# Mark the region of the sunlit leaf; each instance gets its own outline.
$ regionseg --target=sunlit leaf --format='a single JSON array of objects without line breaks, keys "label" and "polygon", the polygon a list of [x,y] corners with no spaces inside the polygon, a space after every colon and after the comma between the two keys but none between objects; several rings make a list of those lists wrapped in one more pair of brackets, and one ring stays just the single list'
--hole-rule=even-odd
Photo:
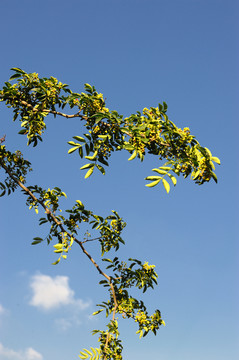
[{"label": "sunlit leaf", "polygon": [[85,179],[91,176],[94,170],[94,167],[91,167],[87,172],[85,176]]},{"label": "sunlit leaf", "polygon": [[95,165],[91,163],[89,163],[85,165],[80,168],[80,170],[84,170],[85,169],[94,167]]},{"label": "sunlit leaf", "polygon": [[157,176],[149,176],[144,179],[146,180],[151,180],[152,181],[159,180],[163,177]]},{"label": "sunlit leaf", "polygon": [[78,141],[83,142],[85,143],[85,139],[83,137],[77,136],[73,136],[74,139]]},{"label": "sunlit leaf", "polygon": [[211,160],[220,165],[220,159],[217,157],[211,157]]},{"label": "sunlit leaf", "polygon": [[167,171],[165,170],[155,168],[151,170],[154,171],[158,173],[163,175],[167,174]]},{"label": "sunlit leaf", "polygon": [[80,146],[76,146],[68,150],[68,154],[70,154],[77,150],[79,147]]},{"label": "sunlit leaf", "polygon": [[97,156],[98,152],[99,151],[95,151],[93,155],[91,156],[85,156],[85,158],[91,160],[95,160]]},{"label": "sunlit leaf", "polygon": [[147,187],[153,187],[157,185],[160,181],[162,179],[157,179],[159,180],[154,181],[151,183],[150,184],[146,184]]},{"label": "sunlit leaf", "polygon": [[177,181],[177,180],[172,174],[168,173],[167,175],[169,176],[174,186],[176,185]]},{"label": "sunlit leaf", "polygon": [[128,160],[129,161],[133,160],[137,155],[137,154],[136,150],[135,150]]},{"label": "sunlit leaf", "polygon": [[170,186],[168,182],[164,179],[162,179],[163,184],[165,189],[168,194],[170,190]]}]

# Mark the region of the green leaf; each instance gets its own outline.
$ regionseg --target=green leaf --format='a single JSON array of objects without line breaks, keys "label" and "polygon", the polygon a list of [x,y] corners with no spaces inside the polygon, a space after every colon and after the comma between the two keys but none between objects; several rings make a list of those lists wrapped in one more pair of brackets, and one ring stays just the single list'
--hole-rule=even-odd
[{"label": "green leaf", "polygon": [[94,316],[98,314],[104,310],[102,309],[99,310],[91,314]]},{"label": "green leaf", "polygon": [[31,244],[31,245],[35,245],[40,243],[44,240],[42,238],[36,237],[32,240],[34,240]]},{"label": "green leaf", "polygon": [[85,158],[91,160],[95,160],[97,156],[98,152],[99,151],[95,151],[93,155],[91,156],[85,156]]},{"label": "green leaf", "polygon": [[56,245],[52,246],[58,250],[63,248],[63,244],[61,243],[57,243],[59,244],[54,244]]},{"label": "green leaf", "polygon": [[102,166],[97,164],[98,165],[96,165],[99,170],[100,170],[103,175],[105,175],[105,170]]},{"label": "green leaf", "polygon": [[168,182],[164,179],[162,179],[163,184],[165,189],[168,194],[170,190],[170,186]]},{"label": "green leaf", "polygon": [[133,151],[134,149],[134,148],[131,144],[127,144],[123,146],[124,149],[129,151]]},{"label": "green leaf", "polygon": [[17,73],[13,75],[12,75],[9,80],[13,80],[13,79],[21,77],[22,76],[18,73]]},{"label": "green leaf", "polygon": [[152,180],[156,181],[154,180],[159,180],[162,178],[159,176],[149,176],[145,178],[145,180],[149,180],[154,181]]},{"label": "green leaf", "polygon": [[60,261],[60,257],[58,260],[51,264],[54,265],[55,265],[59,263]]},{"label": "green leaf", "polygon": [[211,160],[220,165],[220,159],[216,157],[211,157]]},{"label": "green leaf", "polygon": [[82,159],[83,157],[83,151],[82,147],[79,147],[79,154]]},{"label": "green leaf", "polygon": [[102,157],[100,157],[99,156],[98,161],[107,166],[109,166],[108,162]]},{"label": "green leaf", "polygon": [[82,349],[87,352],[85,353],[88,353],[91,357],[92,355],[92,354],[89,350],[85,349]]},{"label": "green leaf", "polygon": [[72,141],[69,141],[68,144],[74,146],[81,146],[81,145]]},{"label": "green leaf", "polygon": [[76,200],[76,202],[78,205],[79,206],[82,208],[83,207],[84,209],[84,205],[80,200]]},{"label": "green leaf", "polygon": [[201,170],[199,170],[197,171],[192,173],[191,178],[192,176],[193,180],[195,180],[201,172]]},{"label": "green leaf", "polygon": [[86,143],[84,142],[86,142],[84,138],[79,136],[74,136],[73,138],[78,141]]},{"label": "green leaf", "polygon": [[87,172],[85,176],[85,179],[91,176],[94,170],[94,164],[93,167],[90,168]]},{"label": "green leaf", "polygon": [[0,197],[4,196],[6,192],[6,186],[2,183],[0,183],[0,188],[3,190],[1,194],[0,193]]},{"label": "green leaf", "polygon": [[93,163],[89,163],[85,165],[80,168],[80,170],[82,170],[94,167],[95,165]]},{"label": "green leaf", "polygon": [[213,162],[210,160],[209,162],[213,170],[215,170],[215,166]]},{"label": "green leaf", "polygon": [[48,220],[44,218],[41,218],[39,221],[39,225],[43,225],[41,224],[48,222]]},{"label": "green leaf", "polygon": [[11,68],[12,71],[15,71],[22,74],[26,74],[26,72],[19,68]]},{"label": "green leaf", "polygon": [[168,173],[167,175],[168,175],[173,183],[174,186],[176,186],[177,180],[172,174]]},{"label": "green leaf", "polygon": [[26,134],[27,129],[26,131],[26,129],[23,129],[19,131],[18,134]]},{"label": "green leaf", "polygon": [[172,168],[173,167],[165,166],[161,166],[160,169],[165,170],[171,170]]},{"label": "green leaf", "polygon": [[80,146],[76,146],[68,150],[68,154],[70,154],[77,150],[79,147]]},{"label": "green leaf", "polygon": [[212,177],[217,184],[217,181],[218,183],[217,178],[216,174],[212,172],[212,174],[211,172]]},{"label": "green leaf", "polygon": [[80,354],[83,354],[78,356],[81,358],[82,359],[87,359],[88,357],[88,355],[81,351],[80,350]]},{"label": "green leaf", "polygon": [[154,187],[155,186],[160,182],[161,178],[158,180],[152,182],[152,183],[145,185],[148,187]]},{"label": "green leaf", "polygon": [[89,134],[84,134],[88,140],[91,140],[91,135]]},{"label": "green leaf", "polygon": [[211,151],[207,148],[205,146],[204,150],[205,148],[210,158],[212,157]]},{"label": "green leaf", "polygon": [[151,170],[154,171],[160,174],[165,175],[167,174],[167,171],[160,169],[162,168],[159,169],[155,168]]},{"label": "green leaf", "polygon": [[133,160],[137,155],[137,151],[135,150],[128,160],[129,161]]}]

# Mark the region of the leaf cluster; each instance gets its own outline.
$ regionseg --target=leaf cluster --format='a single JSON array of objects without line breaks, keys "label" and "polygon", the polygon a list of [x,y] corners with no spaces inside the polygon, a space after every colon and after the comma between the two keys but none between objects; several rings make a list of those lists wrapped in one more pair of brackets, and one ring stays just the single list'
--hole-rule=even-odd
[{"label": "leaf cluster", "polygon": [[[180,129],[167,117],[167,104],[164,102],[156,107],[145,108],[141,111],[124,118],[117,111],[108,109],[102,94],[97,92],[94,86],[85,83],[85,92],[77,93],[53,77],[41,78],[35,73],[28,73],[18,68],[13,68],[14,74],[0,92],[0,101],[5,102],[8,107],[13,109],[13,120],[19,119],[21,124],[19,134],[27,136],[27,145],[37,146],[46,128],[46,119],[49,114],[66,118],[78,118],[86,126],[82,134],[73,136],[73,140],[67,142],[70,146],[69,154],[77,152],[81,159],[86,159],[87,163],[80,168],[86,171],[85,178],[89,178],[96,169],[105,175],[105,167],[109,165],[109,159],[113,152],[124,150],[129,153],[129,162],[137,158],[143,161],[146,155],[156,155],[160,161],[164,159],[165,163],[153,169],[154,175],[145,178],[150,182],[146,186],[150,188],[162,183],[167,193],[170,191],[170,184],[177,185],[176,176],[181,175],[185,178],[191,175],[191,179],[200,185],[213,179],[217,183],[214,163],[220,164],[220,160],[212,155],[209,149],[201,146],[190,132],[189,128]],[[37,237],[33,239],[32,245],[41,244],[45,239],[49,246],[54,238],[53,251],[60,257],[52,264],[57,265],[62,258],[67,259],[68,253],[76,243],[103,278],[99,283],[107,290],[108,299],[97,305],[99,309],[93,315],[105,312],[106,317],[112,316],[105,330],[94,330],[92,334],[98,334],[99,348],[83,349],[78,356],[82,359],[99,360],[121,360],[123,347],[119,334],[117,316],[127,319],[132,319],[138,326],[137,334],[141,338],[152,332],[156,335],[161,325],[165,325],[158,308],[152,315],[148,314],[147,308],[142,300],[132,296],[130,290],[136,288],[144,292],[156,285],[158,276],[154,266],[129,257],[128,263],[119,259],[112,251],[117,251],[124,242],[122,232],[126,224],[116,211],[105,217],[88,210],[80,200],[76,200],[72,208],[63,211],[60,207],[60,200],[67,195],[58,187],[44,189],[38,185],[26,185],[26,177],[31,168],[30,162],[24,159],[20,151],[11,152],[2,144],[5,140],[5,136],[0,139],[0,169],[5,171],[5,178],[0,184],[1,196],[12,193],[19,186],[26,197],[26,205],[38,214],[39,208],[43,208],[44,214],[39,220],[39,225],[48,224],[48,230],[45,238]],[[94,260],[87,248],[91,241],[99,247],[99,261]],[[74,114],[63,113],[63,108],[76,109]],[[91,232],[85,230],[86,223]],[[11,80],[17,81],[12,85]]]},{"label": "leaf cluster", "polygon": [[[159,160],[166,159],[166,163],[153,170],[162,175],[151,176],[145,177],[152,183],[145,185],[152,188],[161,182],[167,192],[171,189],[167,177],[176,185],[176,176],[182,175],[187,178],[191,173],[191,179],[200,185],[212,179],[217,182],[214,163],[220,164],[220,160],[212,155],[208,149],[201,146],[190,132],[189,128],[180,129],[167,117],[167,106],[165,102],[157,107],[144,108],[142,111],[125,118],[116,111],[110,111],[107,107],[102,94],[97,92],[94,86],[85,83],[85,92],[79,93],[72,92],[67,85],[63,84],[53,77],[47,78],[41,78],[35,73],[28,74],[19,68],[13,68],[14,74],[9,80],[17,80],[17,83],[6,82],[0,93],[0,100],[6,102],[7,106],[13,108],[14,114],[14,120],[20,119],[22,129],[19,133],[27,136],[28,144],[37,145],[38,141],[42,141],[42,134],[46,127],[45,117],[50,114],[62,116],[67,118],[78,117],[83,123],[86,129],[84,134],[76,135],[67,143],[71,146],[69,153],[78,152],[80,157],[90,161],[82,166],[80,170],[87,170],[85,178],[90,177],[96,169],[105,175],[105,166],[109,166],[109,158],[114,151],[125,150],[130,153],[129,161],[138,158],[143,161],[147,153],[157,156]],[[71,115],[60,112],[67,106],[76,109],[76,113]]]}]

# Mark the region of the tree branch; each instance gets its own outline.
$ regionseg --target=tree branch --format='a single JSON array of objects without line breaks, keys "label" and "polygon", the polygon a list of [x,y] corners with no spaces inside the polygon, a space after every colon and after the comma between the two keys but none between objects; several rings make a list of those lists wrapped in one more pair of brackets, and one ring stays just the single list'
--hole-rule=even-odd
[{"label": "tree branch", "polygon": [[109,282],[113,293],[114,295],[112,296],[115,296],[113,285],[111,281],[111,277],[104,273],[99,266],[92,257],[86,250],[82,244],[82,242],[77,239],[66,231],[62,224],[56,217],[49,208],[47,208],[43,201],[39,200],[20,180],[15,177],[1,159],[0,160],[0,164],[8,174],[14,182],[26,192],[32,199],[38,203],[43,207],[45,211],[60,228],[62,232],[66,232],[69,237],[73,237],[74,241],[80,246],[83,252],[90,260],[96,268],[100,274],[106,278]]},{"label": "tree branch", "polygon": [[[72,118],[79,117],[86,120],[89,118],[85,116],[81,114],[80,115],[80,111],[75,114],[70,115],[60,112],[47,109],[42,109],[41,111],[50,113],[55,115],[59,115],[68,118]],[[40,111],[39,109],[34,107],[30,104],[23,100],[20,100],[20,103],[25,106],[31,108],[34,112],[38,112]]]},{"label": "tree branch", "polygon": [[[0,160],[0,164],[15,183],[25,191],[32,199],[38,203],[43,207],[45,211],[60,228],[62,232],[66,232],[69,237],[73,237],[74,241],[79,245],[82,251],[89,259],[93,264],[101,275],[106,278],[109,282],[114,302],[114,308],[112,318],[112,323],[115,319],[116,312],[118,305],[114,287],[110,276],[103,272],[99,266],[92,257],[83,246],[83,242],[80,241],[66,231],[62,224],[55,216],[50,209],[46,207],[43,201],[39,200],[20,180],[15,177],[1,159]],[[105,350],[108,346],[110,333],[108,331],[106,339],[105,348]],[[104,360],[106,360],[106,356],[105,355]],[[97,239],[91,239],[93,240],[91,241],[95,240]]]}]

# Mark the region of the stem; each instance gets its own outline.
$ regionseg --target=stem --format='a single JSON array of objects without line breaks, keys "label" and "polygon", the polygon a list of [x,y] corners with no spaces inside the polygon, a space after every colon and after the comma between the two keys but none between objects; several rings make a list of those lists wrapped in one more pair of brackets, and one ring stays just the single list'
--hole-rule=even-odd
[{"label": "stem", "polygon": [[[70,115],[60,112],[47,109],[42,109],[41,111],[50,113],[55,115],[59,115],[68,118],[72,118],[79,117],[83,119],[87,119],[89,118],[85,116],[80,114],[80,112],[78,112],[75,114]],[[34,112],[38,112],[41,110],[37,109],[30,104],[23,100],[20,100],[20,103],[25,106],[31,108]]]}]

